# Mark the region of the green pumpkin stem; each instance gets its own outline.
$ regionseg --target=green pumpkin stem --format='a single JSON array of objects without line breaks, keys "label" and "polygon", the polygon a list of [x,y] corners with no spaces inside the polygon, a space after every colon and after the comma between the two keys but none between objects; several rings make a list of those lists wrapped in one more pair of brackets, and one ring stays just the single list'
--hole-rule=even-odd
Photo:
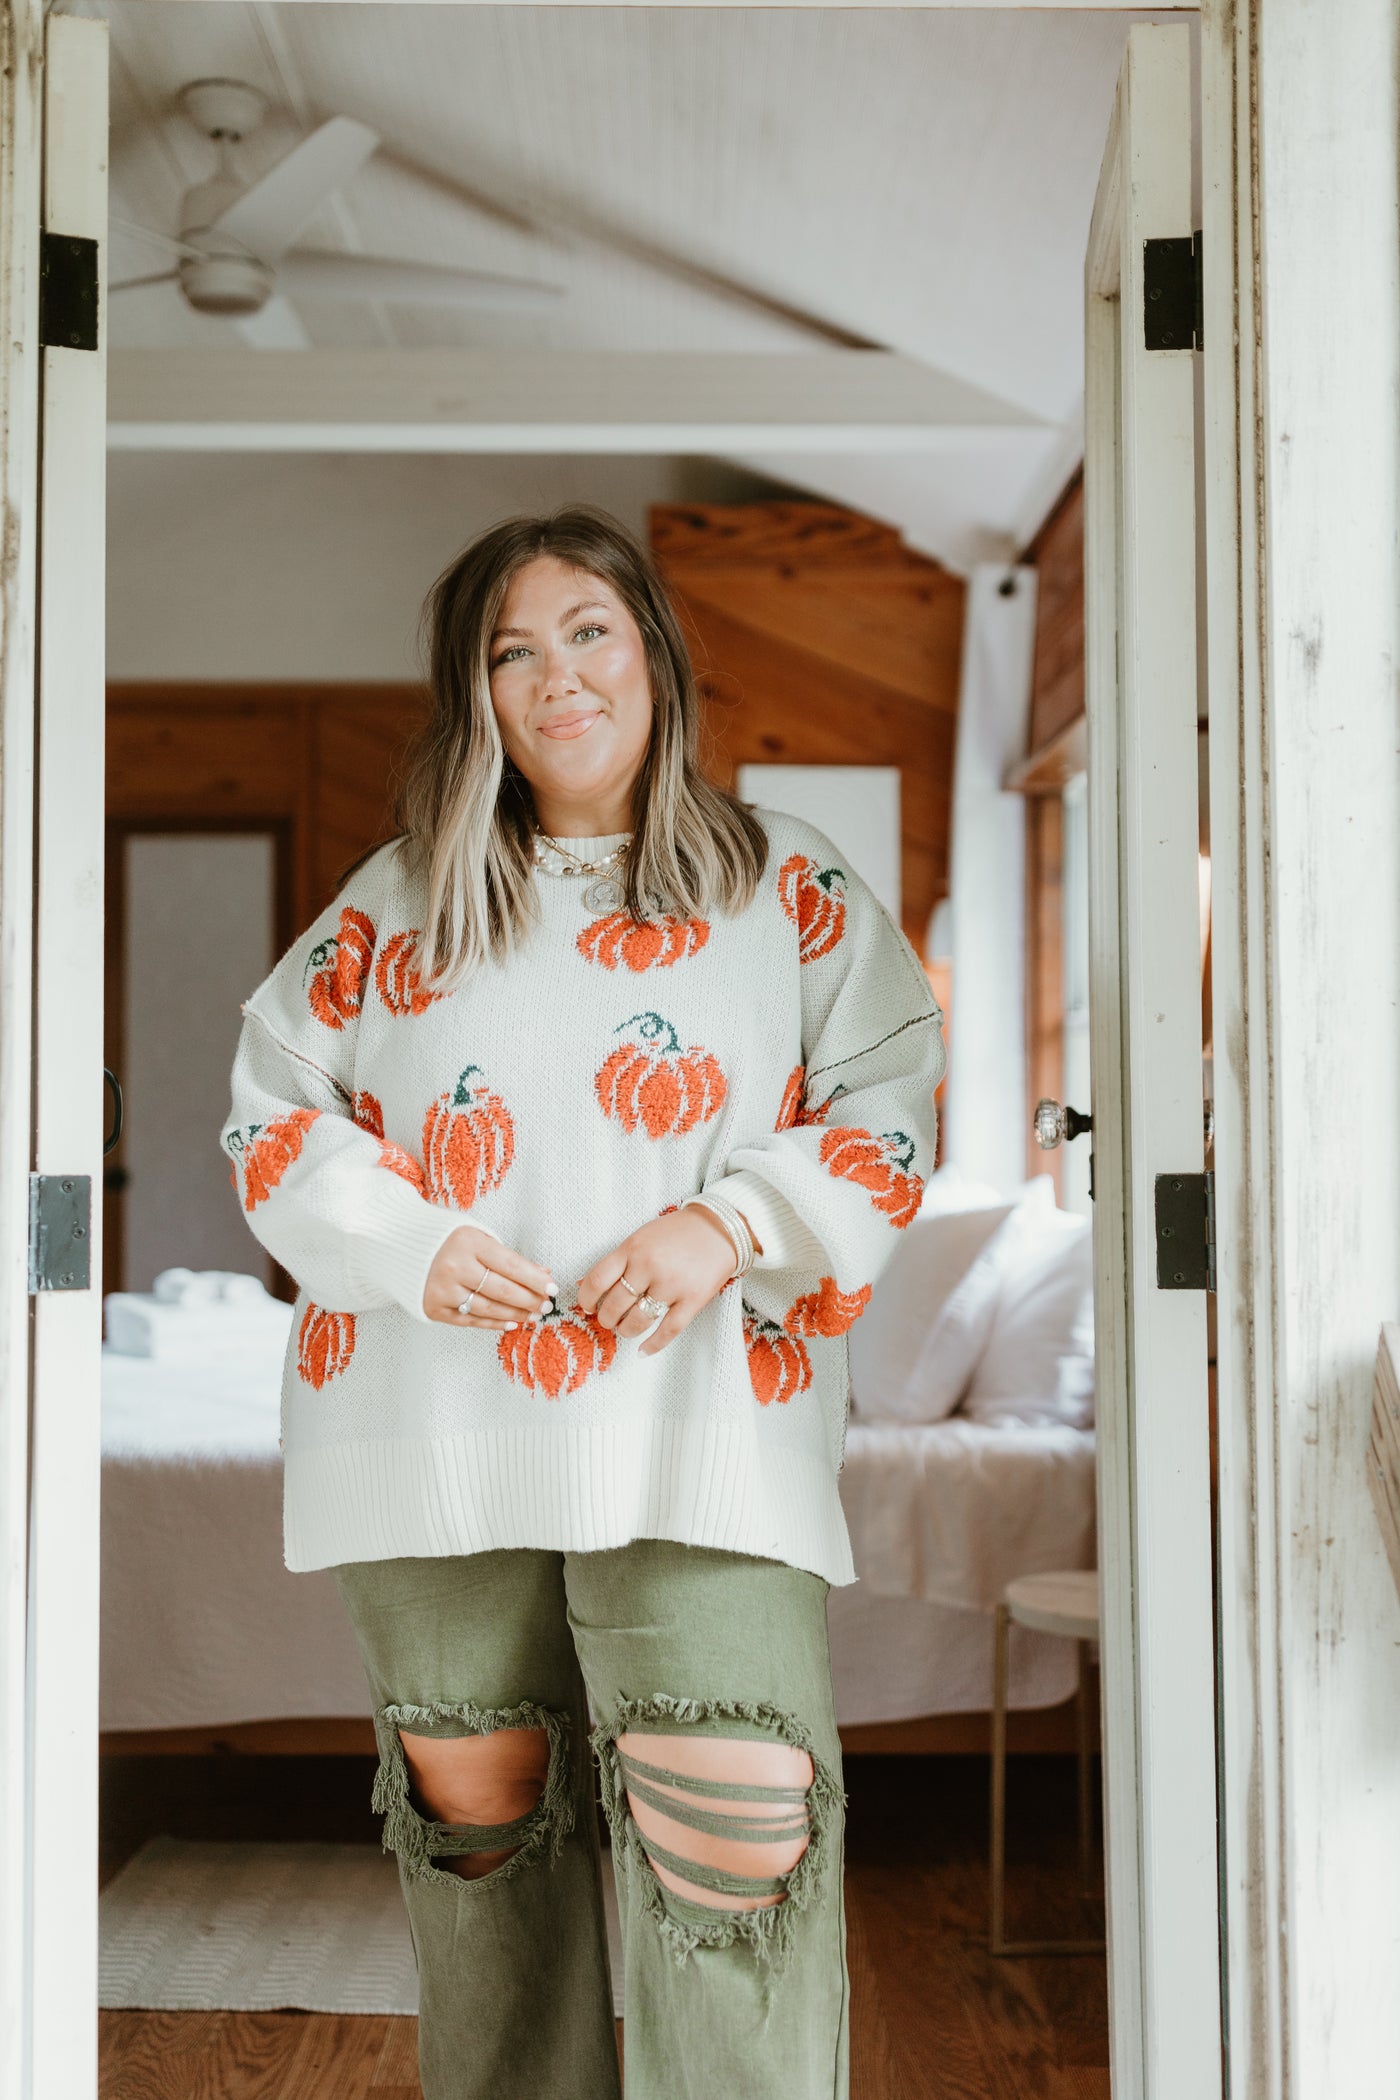
[{"label": "green pumpkin stem", "polygon": [[468,1077],[473,1073],[482,1074],[482,1068],[474,1064],[467,1067],[460,1076],[451,1103],[452,1107],[461,1108],[470,1106],[474,1090],[467,1087]]},{"label": "green pumpkin stem", "polygon": [[643,1043],[654,1048],[662,1031],[669,1035],[670,1041],[662,1047],[666,1053],[678,1052],[680,1048],[679,1039],[674,1026],[654,1011],[649,1010],[634,1015],[615,1029],[614,1033],[619,1033],[625,1028],[637,1024]]},{"label": "green pumpkin stem", "polygon": [[902,1172],[908,1172],[914,1158],[915,1148],[913,1140],[903,1131],[889,1131],[881,1134],[884,1141],[896,1148],[893,1155]]}]

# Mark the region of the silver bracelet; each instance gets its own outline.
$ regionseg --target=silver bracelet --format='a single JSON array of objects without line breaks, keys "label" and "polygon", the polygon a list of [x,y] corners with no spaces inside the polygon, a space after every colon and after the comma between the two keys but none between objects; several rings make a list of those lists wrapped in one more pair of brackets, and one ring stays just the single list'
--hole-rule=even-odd
[{"label": "silver bracelet", "polygon": [[752,1232],[742,1212],[725,1197],[710,1195],[694,1195],[683,1200],[682,1207],[697,1205],[709,1209],[723,1225],[735,1248],[736,1262],[732,1275],[737,1277],[746,1274],[753,1265],[757,1250]]}]

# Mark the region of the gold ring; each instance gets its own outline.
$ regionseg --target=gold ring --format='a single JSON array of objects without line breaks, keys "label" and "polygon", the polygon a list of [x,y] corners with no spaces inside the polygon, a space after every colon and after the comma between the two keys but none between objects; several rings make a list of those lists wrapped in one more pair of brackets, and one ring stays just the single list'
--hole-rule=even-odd
[{"label": "gold ring", "polygon": [[629,1293],[635,1298],[639,1295],[635,1287],[628,1282],[624,1273],[615,1280],[630,1292]]}]

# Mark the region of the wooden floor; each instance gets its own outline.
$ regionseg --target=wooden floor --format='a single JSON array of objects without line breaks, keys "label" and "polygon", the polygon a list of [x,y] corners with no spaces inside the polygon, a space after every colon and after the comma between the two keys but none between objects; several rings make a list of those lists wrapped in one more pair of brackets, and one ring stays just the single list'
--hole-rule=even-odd
[{"label": "wooden floor", "polygon": [[[985,1949],[987,1776],[983,1758],[848,1758],[847,1916],[852,1990],[852,2100],[1109,2100],[1105,1967],[1101,1957],[990,1958]],[[104,2012],[100,2017],[100,2100],[419,2100],[412,2019],[282,2014]],[[367,1810],[370,1765],[359,1758],[225,1758],[104,1759],[103,1872],[107,1877],[157,1830],[183,1837],[356,1839],[376,1835]],[[1101,1913],[1074,1896],[1074,1768],[1070,1759],[1012,1759],[1008,1785],[1008,1931],[1014,1936],[1086,1936],[1101,1928]]]}]

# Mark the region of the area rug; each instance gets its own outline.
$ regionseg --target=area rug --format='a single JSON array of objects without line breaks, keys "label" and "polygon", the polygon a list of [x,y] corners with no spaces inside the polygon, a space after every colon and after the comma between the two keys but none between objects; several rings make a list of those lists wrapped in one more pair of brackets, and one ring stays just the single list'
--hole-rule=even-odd
[{"label": "area rug", "polygon": [[[374,1846],[349,1844],[194,1843],[159,1837],[148,1842],[102,1892],[99,1917],[99,2004],[105,2008],[255,2011],[288,2009],[347,2014],[415,2014],[417,1986],[412,1948],[394,1861]],[[621,1952],[610,1860],[604,1855],[604,1883],[617,2012],[621,2013]]]}]

